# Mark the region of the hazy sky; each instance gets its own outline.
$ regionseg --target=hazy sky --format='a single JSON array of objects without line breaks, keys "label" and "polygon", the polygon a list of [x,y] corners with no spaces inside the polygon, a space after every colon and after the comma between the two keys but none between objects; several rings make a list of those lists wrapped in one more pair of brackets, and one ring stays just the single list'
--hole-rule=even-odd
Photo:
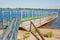
[{"label": "hazy sky", "polygon": [[0,0],[0,8],[60,8],[60,0]]}]

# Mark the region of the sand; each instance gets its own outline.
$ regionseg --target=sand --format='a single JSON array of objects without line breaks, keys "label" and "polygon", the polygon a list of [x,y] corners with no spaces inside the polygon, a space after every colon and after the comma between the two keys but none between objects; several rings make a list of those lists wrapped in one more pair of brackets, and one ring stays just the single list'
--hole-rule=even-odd
[{"label": "sand", "polygon": [[[60,40],[60,29],[54,29],[42,28],[38,28],[41,33],[44,34],[48,33],[49,32],[53,32],[54,36],[51,38],[44,37],[45,39],[46,40]],[[27,33],[27,31],[20,30],[18,31],[18,35],[17,39],[23,40],[23,35]],[[28,34],[29,32],[29,37],[26,39],[24,40],[37,40],[29,31]],[[38,35],[37,36],[42,40]]]},{"label": "sand", "polygon": [[0,35],[4,34],[3,33],[3,30],[0,30]]}]

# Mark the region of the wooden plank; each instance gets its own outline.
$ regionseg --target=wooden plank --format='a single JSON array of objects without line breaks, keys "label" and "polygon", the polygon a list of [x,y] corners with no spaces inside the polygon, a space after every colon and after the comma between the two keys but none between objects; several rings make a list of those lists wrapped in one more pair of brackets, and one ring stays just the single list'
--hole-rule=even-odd
[{"label": "wooden plank", "polygon": [[42,39],[43,40],[45,40],[41,33],[39,31],[36,27],[32,21],[31,22],[31,23],[35,29],[36,31]]}]

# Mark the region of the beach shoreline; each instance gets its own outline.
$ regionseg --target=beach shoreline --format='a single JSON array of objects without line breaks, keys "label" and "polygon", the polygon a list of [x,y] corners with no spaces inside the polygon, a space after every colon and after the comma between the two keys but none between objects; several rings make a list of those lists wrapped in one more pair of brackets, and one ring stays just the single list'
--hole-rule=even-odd
[{"label": "beach shoreline", "polygon": [[[49,32],[53,32],[54,36],[55,37],[49,38],[44,37],[45,39],[45,40],[60,40],[60,39],[59,39],[60,37],[59,34],[60,36],[60,29],[54,29],[48,28],[50,29],[46,28],[38,28],[42,34],[48,33]],[[18,34],[17,39],[21,39],[21,36],[22,38],[25,33],[29,33],[30,38],[27,39],[29,40],[29,39],[33,40],[31,39],[35,40],[36,38],[29,32],[22,30],[18,30]],[[55,38],[58,36],[59,38]],[[41,38],[40,37],[40,39],[41,39]]]}]

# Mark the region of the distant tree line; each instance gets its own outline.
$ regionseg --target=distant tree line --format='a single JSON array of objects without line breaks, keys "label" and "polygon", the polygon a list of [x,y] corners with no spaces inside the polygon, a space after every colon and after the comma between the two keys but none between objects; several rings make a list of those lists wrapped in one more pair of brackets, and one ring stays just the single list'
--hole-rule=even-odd
[{"label": "distant tree line", "polygon": [[37,8],[0,8],[0,10],[60,10],[60,9],[49,9]]}]

